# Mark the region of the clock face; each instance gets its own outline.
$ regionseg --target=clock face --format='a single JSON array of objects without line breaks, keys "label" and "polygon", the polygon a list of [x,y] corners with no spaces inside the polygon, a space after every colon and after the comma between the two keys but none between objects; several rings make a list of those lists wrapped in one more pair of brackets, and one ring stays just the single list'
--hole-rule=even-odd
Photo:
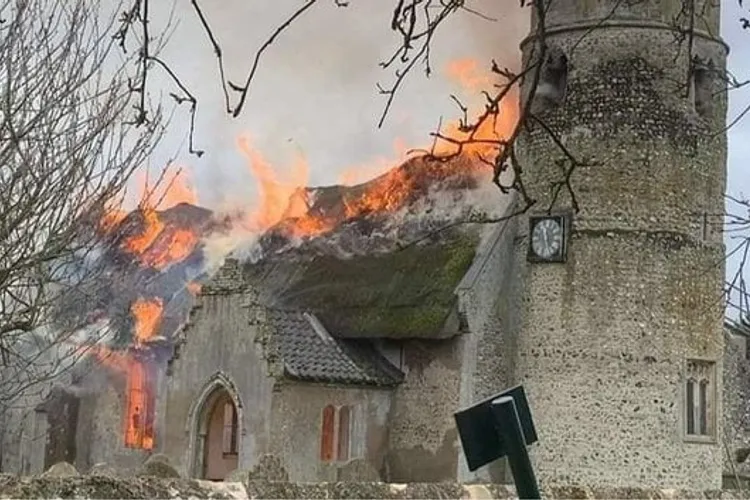
[{"label": "clock face", "polygon": [[554,256],[561,250],[563,243],[563,229],[558,219],[547,218],[539,221],[534,225],[531,237],[531,244],[533,252],[539,257],[543,259],[548,259]]}]

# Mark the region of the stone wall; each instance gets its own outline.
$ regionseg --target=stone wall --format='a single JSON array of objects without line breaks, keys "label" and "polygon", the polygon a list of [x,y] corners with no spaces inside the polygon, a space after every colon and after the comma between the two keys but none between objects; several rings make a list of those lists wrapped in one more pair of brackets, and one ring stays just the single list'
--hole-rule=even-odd
[{"label": "stone wall", "polygon": [[456,476],[460,446],[452,414],[458,409],[461,377],[461,346],[459,337],[442,340],[412,340],[404,342],[403,367],[406,377],[396,390],[394,395],[389,426],[389,440],[384,479],[395,482],[406,481],[422,481],[427,482],[456,480]]},{"label": "stone wall", "polygon": [[750,436],[750,407],[748,399],[750,392],[750,362],[747,357],[748,339],[742,332],[737,332],[732,328],[726,328],[725,333],[724,383],[724,442],[727,448],[724,459],[724,477],[731,482],[737,475],[745,479],[750,478]]},{"label": "stone wall", "polygon": [[[472,405],[512,386],[513,382],[512,368],[514,347],[512,334],[516,329],[518,307],[515,301],[518,297],[517,284],[512,267],[513,244],[516,231],[517,219],[513,218],[496,226],[482,243],[472,266],[457,288],[460,310],[467,323],[469,333],[461,338],[462,357],[461,386],[458,410]],[[505,482],[505,463],[502,461],[474,473],[469,472],[463,456],[459,456],[458,480],[462,482]]]},{"label": "stone wall", "polygon": [[254,317],[253,295],[243,284],[237,262],[228,260],[211,281],[204,286],[191,313],[189,322],[180,336],[175,356],[168,371],[165,425],[161,432],[159,451],[169,456],[182,475],[201,475],[202,440],[200,435],[207,402],[218,390],[226,390],[237,407],[239,426],[239,468],[250,468],[259,455],[268,452],[271,420],[271,402],[274,379],[264,358],[265,349],[258,342],[263,336],[262,318]]},{"label": "stone wall", "polygon": [[[483,500],[492,498],[505,499],[516,499],[514,488],[502,485],[488,484],[467,485],[452,483],[423,483],[401,484],[377,483],[303,483],[252,481],[245,483],[218,483],[203,481],[179,479],[160,479],[148,477],[128,478],[116,478],[100,476],[56,477],[20,477],[0,474],[0,498],[115,498],[130,499],[153,498],[204,498],[227,499],[235,498],[272,499],[280,500],[317,498],[324,499],[420,499],[429,498]],[[543,498],[556,499],[667,499],[690,498],[722,499],[747,498],[746,491],[696,491],[676,489],[616,488],[589,488],[560,486],[541,491]]]},{"label": "stone wall", "polygon": [[80,398],[79,412],[77,428],[77,455],[74,464],[79,471],[87,471],[96,463],[111,463],[123,470],[135,470],[149,454],[147,450],[127,448],[124,443],[124,435],[127,400],[125,375],[101,365],[92,367],[89,376],[82,382],[85,386]]},{"label": "stone wall", "polygon": [[[291,479],[298,481],[380,480],[388,438],[387,420],[391,405],[391,389],[346,387],[286,381],[278,387],[273,398],[273,411],[274,419],[271,449],[281,459]],[[322,413],[326,405],[342,406],[347,404],[351,409],[350,457],[346,460],[327,463],[320,460]]]}]

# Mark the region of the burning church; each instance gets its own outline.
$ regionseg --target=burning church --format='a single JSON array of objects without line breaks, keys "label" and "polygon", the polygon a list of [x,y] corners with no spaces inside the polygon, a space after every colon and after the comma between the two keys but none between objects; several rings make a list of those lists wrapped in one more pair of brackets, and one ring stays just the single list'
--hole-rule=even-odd
[{"label": "burning church", "polygon": [[[513,218],[517,200],[497,192],[475,150],[447,158],[415,157],[364,185],[295,189],[283,194],[284,205],[251,220],[261,235],[250,255],[227,258],[216,272],[205,269],[205,237],[225,232],[235,222],[188,204],[161,211],[143,209],[111,223],[116,243],[108,259],[111,278],[100,292],[103,304],[84,304],[100,312],[116,334],[112,343],[90,345],[89,356],[27,413],[6,414],[2,452],[2,470],[32,473],[63,459],[86,471],[101,461],[123,470],[134,469],[151,453],[165,453],[182,475],[218,480],[270,458],[295,481],[380,480],[395,482],[506,480],[502,462],[472,474],[464,466],[453,413],[516,383],[524,383],[540,437],[531,455],[542,483],[716,489],[725,477],[748,473],[748,331],[723,325],[719,301],[723,277],[723,231],[697,222],[695,214],[721,213],[725,183],[726,136],[703,132],[724,127],[725,93],[709,91],[717,82],[702,77],[690,95],[662,90],[688,73],[687,53],[676,58],[665,46],[674,42],[669,1],[591,4],[562,0],[550,4],[546,41],[552,49],[539,83],[544,91],[533,108],[548,127],[525,127],[516,152],[526,169],[525,184],[538,204]],[[705,3],[708,30],[695,35],[692,54],[724,68],[726,49],[717,38],[719,10]],[[566,157],[549,133],[582,157],[597,158],[564,177]],[[562,175],[578,196],[549,188]],[[521,46],[529,57],[531,37]]]},{"label": "burning church", "polygon": [[[502,354],[490,333],[494,317],[491,291],[503,273],[481,271],[486,267],[502,271],[498,253],[486,250],[509,243],[507,225],[450,225],[486,206],[483,216],[502,215],[508,206],[489,181],[487,166],[466,154],[440,158],[418,156],[363,185],[296,189],[288,193],[288,205],[276,222],[265,230],[247,259],[228,258],[216,272],[205,272],[202,238],[228,230],[237,222],[185,203],[161,212],[146,208],[105,223],[112,236],[107,285],[100,292],[103,304],[82,306],[98,312],[115,332],[113,342],[85,345],[87,355],[17,424],[18,434],[5,433],[3,468],[30,473],[64,460],[85,471],[99,462],[134,471],[150,453],[168,454],[182,474],[219,480],[235,469],[247,468],[266,454],[280,459],[291,476],[305,480],[346,479],[440,480],[454,475],[458,464],[451,410],[474,399],[476,390],[492,391],[491,382],[466,384],[477,363],[475,349]],[[472,328],[477,334],[470,338],[461,336]],[[74,297],[70,307],[82,307]]]}]

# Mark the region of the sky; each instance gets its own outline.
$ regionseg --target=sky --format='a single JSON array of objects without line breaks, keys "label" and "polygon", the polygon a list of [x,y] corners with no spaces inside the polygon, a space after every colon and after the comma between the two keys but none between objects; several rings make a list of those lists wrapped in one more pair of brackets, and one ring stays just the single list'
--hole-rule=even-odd
[{"label": "sky", "polygon": [[[467,93],[457,80],[449,78],[446,71],[449,62],[470,58],[478,60],[477,75],[487,74],[493,57],[501,65],[516,65],[518,43],[528,30],[528,9],[521,10],[515,1],[473,0],[473,7],[494,21],[461,11],[448,20],[432,45],[433,74],[428,80],[420,67],[403,83],[383,128],[376,127],[385,102],[375,85],[391,83],[394,71],[381,69],[378,64],[389,57],[399,40],[390,30],[391,1],[385,9],[383,0],[351,1],[347,8],[337,8],[332,0],[320,1],[272,44],[264,56],[244,109],[237,119],[226,114],[215,56],[188,1],[152,3],[158,10],[155,21],[163,27],[174,4],[172,33],[161,55],[199,100],[195,135],[196,147],[207,151],[200,159],[188,154],[185,142],[188,119],[187,106],[176,110],[168,136],[151,162],[151,170],[156,172],[181,148],[174,164],[189,170],[198,190],[200,204],[216,208],[225,202],[252,201],[256,194],[256,186],[237,143],[239,137],[249,137],[254,145],[280,173],[289,172],[297,157],[304,157],[310,168],[308,185],[336,184],[345,173],[350,180],[352,170],[361,172],[360,182],[398,163],[405,149],[430,145],[430,135],[442,116],[444,120],[459,118],[460,111],[450,97],[453,92],[466,102],[480,103],[476,93]],[[244,82],[255,52],[281,22],[303,3],[286,0],[251,2],[244,0],[223,0],[219,2],[204,2],[206,15],[223,48],[229,80]],[[151,88],[173,90],[163,73],[153,72]]]},{"label": "sky", "polygon": [[[379,63],[388,58],[399,40],[389,29],[392,2],[381,0],[351,0],[347,8],[337,8],[332,0],[319,2],[273,43],[263,57],[244,110],[237,119],[225,112],[215,56],[189,2],[153,2],[155,29],[170,21],[171,36],[161,54],[199,101],[195,134],[196,148],[206,150],[201,159],[187,152],[188,113],[185,106],[176,109],[166,137],[148,167],[156,173],[169,161],[186,171],[197,191],[199,204],[213,208],[251,206],[257,201],[257,187],[237,140],[246,138],[283,177],[292,171],[294,164],[302,157],[310,169],[306,185],[324,185],[343,181],[364,181],[398,163],[406,148],[427,146],[439,119],[454,119],[460,114],[449,95],[454,93],[467,103],[478,105],[482,102],[445,71],[451,61],[469,59],[478,61],[477,75],[484,74],[493,58],[501,65],[516,66],[519,42],[528,31],[529,9],[519,9],[517,1],[475,0],[471,3],[484,17],[465,12],[456,13],[441,29],[432,44],[432,76],[426,79],[420,65],[405,81],[382,128],[376,126],[385,102],[376,85],[389,85],[394,71],[379,67]],[[203,2],[206,16],[224,51],[226,69],[229,80],[244,81],[256,51],[279,24],[302,3],[285,0],[250,2],[246,0],[223,0],[219,2]],[[727,65],[739,82],[750,78],[750,30],[742,30],[739,18],[744,15],[736,0],[722,0],[722,37],[732,47]],[[729,130],[727,194],[739,197],[750,196],[750,178],[744,168],[750,158],[750,114]],[[750,85],[730,93],[728,122],[750,105]],[[152,91],[174,91],[165,73],[153,72],[150,83]],[[738,254],[727,259],[727,276],[732,278],[739,264]],[[738,243],[727,235],[727,246],[729,250]],[[730,204],[728,211],[738,213],[739,207]]]},{"label": "sky", "polygon": [[[750,160],[750,113],[728,130],[727,194],[741,199],[750,198],[750,175],[748,175],[747,167]],[[742,11],[735,0],[722,0],[722,36],[731,48],[728,60],[728,68],[738,81],[750,80],[750,30],[742,30],[739,18],[750,14],[747,10]],[[730,92],[729,97],[728,123],[732,123],[750,104],[750,85]],[[726,264],[727,280],[732,281],[740,268],[741,252],[728,256]],[[748,230],[737,234],[727,234],[725,238],[728,252],[732,252],[744,238],[750,237]],[[727,309],[727,316],[734,318],[739,312],[736,307],[738,303],[736,295],[731,297]],[[729,214],[750,215],[745,209],[729,201],[726,208]],[[742,274],[746,277],[750,275],[750,270],[743,270]]]}]

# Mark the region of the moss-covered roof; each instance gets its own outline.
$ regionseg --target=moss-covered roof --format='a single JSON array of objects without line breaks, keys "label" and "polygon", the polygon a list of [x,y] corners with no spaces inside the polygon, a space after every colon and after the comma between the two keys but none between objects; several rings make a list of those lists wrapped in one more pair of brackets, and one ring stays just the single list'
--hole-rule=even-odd
[{"label": "moss-covered roof", "polygon": [[255,264],[248,264],[244,270],[250,284],[259,291],[262,301],[269,306],[300,309],[314,312],[334,336],[345,337],[422,338],[439,338],[455,335],[458,331],[455,325],[446,327],[446,323],[455,312],[456,301],[455,288],[468,270],[473,261],[479,238],[475,234],[462,231],[422,245],[414,245],[392,253],[361,256],[346,259],[330,256],[297,254],[272,257]]}]

